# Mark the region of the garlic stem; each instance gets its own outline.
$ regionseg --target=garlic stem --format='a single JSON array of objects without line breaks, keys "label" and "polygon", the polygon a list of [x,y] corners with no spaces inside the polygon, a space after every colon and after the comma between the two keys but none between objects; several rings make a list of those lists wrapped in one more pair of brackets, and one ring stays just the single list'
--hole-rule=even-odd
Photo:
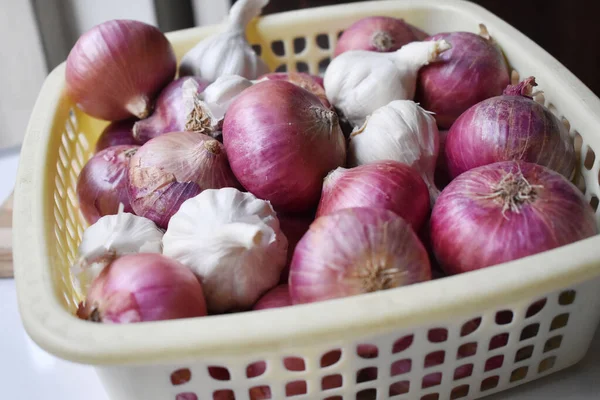
[{"label": "garlic stem", "polygon": [[408,66],[416,72],[422,67],[438,59],[439,55],[452,47],[451,44],[444,40],[437,41],[412,42],[406,45],[401,48],[394,53],[391,53],[391,56],[398,68],[405,68]]},{"label": "garlic stem", "polygon": [[260,15],[262,10],[269,2],[269,0],[238,0],[231,8],[229,14],[229,31],[242,30],[242,32],[252,19]]}]

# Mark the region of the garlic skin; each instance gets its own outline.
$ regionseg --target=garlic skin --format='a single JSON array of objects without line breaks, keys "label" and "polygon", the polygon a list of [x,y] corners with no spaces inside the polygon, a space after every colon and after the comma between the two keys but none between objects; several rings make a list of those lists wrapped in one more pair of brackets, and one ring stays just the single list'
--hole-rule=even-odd
[{"label": "garlic skin", "polygon": [[90,284],[111,261],[126,254],[143,253],[162,253],[162,245],[163,231],[156,226],[151,220],[128,213],[122,212],[122,205],[118,214],[101,217],[97,222],[85,229],[78,250],[79,259],[71,268],[72,275],[77,290],[83,294],[87,293]]},{"label": "garlic skin", "polygon": [[222,121],[229,106],[244,90],[252,86],[255,82],[238,75],[225,75],[220,77],[206,88],[200,97],[209,111],[213,126],[218,126],[218,123]]},{"label": "garlic skin", "polygon": [[219,77],[225,75],[239,75],[248,79],[254,79],[270,71],[268,67],[254,51],[246,39],[245,34],[246,27],[252,19],[260,15],[263,8],[268,4],[270,0],[239,0],[230,9],[227,29],[223,32],[212,36],[200,42],[183,56],[179,69],[179,76],[195,75],[213,82]]},{"label": "garlic skin", "polygon": [[249,309],[263,293],[275,286],[286,263],[288,240],[282,232],[275,212],[269,202],[257,198],[250,193],[240,191],[234,188],[209,189],[184,202],[177,213],[172,217],[168,228],[163,238],[163,254],[177,260],[191,269],[201,280],[209,311],[213,313]]},{"label": "garlic skin", "polygon": [[396,100],[376,110],[367,120],[363,126],[352,133],[349,144],[348,153],[348,165],[352,167],[382,160],[394,160],[408,165],[416,169],[421,175],[428,187],[432,205],[440,194],[434,182],[434,176],[439,150],[439,133],[434,116],[411,100]]},{"label": "garlic skin", "polygon": [[348,51],[333,59],[325,72],[324,83],[327,97],[334,106],[339,109],[354,127],[361,126],[365,121],[366,117],[379,108],[395,100],[412,100],[415,95],[418,72],[421,67],[437,60],[441,53],[451,48],[450,44],[443,40],[438,41],[414,42],[407,44],[395,52],[391,53],[384,53],[365,51]]}]

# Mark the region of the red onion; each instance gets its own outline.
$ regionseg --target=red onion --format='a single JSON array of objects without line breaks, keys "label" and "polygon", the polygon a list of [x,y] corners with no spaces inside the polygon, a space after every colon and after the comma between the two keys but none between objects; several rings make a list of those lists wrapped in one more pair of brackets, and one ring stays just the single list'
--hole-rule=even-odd
[{"label": "red onion", "polygon": [[431,279],[431,272],[427,252],[405,220],[389,210],[372,208],[353,208],[340,210],[335,213],[320,217],[312,224],[309,230],[296,247],[290,270],[290,293],[293,303],[307,303],[394,288]]},{"label": "red onion", "polygon": [[225,187],[240,187],[232,173],[222,144],[216,140],[202,134],[190,132],[174,132],[152,139],[143,145],[131,160],[129,171],[129,196],[133,210],[137,215],[145,217],[153,221],[161,228],[166,228],[171,217],[179,208],[184,201],[195,196],[205,189],[217,189]]},{"label": "red onion", "polygon": [[454,274],[483,268],[535,254],[584,239],[597,233],[594,212],[579,190],[561,175],[545,167],[531,163],[509,161],[495,163],[470,170],[453,180],[440,196],[433,210],[431,220],[431,235],[434,251],[443,269],[448,273]]},{"label": "red onion", "polygon": [[397,50],[406,44],[423,39],[419,39],[421,31],[401,19],[383,16],[375,16],[371,17],[366,17],[359,20],[346,29],[339,39],[335,49],[335,56],[351,50],[363,50],[381,52],[391,52]]},{"label": "red onion", "polygon": [[446,142],[449,131],[447,130],[439,130],[439,149],[438,156],[436,162],[435,174],[434,178],[435,184],[439,189],[443,189],[451,180],[448,168],[448,164],[445,150]]},{"label": "red onion", "polygon": [[331,104],[327,98],[324,87],[323,78],[305,73],[290,72],[288,73],[268,73],[258,78],[258,81],[267,80],[283,80],[295,84],[317,96],[326,108],[331,108]]},{"label": "red onion", "polygon": [[96,26],[80,37],[67,58],[66,73],[66,89],[72,100],[85,112],[94,117],[111,121],[125,119],[133,116],[143,119],[149,115],[155,98],[163,87],[174,78],[176,70],[176,58],[172,46],[164,35],[155,27],[138,21],[126,20],[111,20]]},{"label": "red onion", "polygon": [[518,85],[508,86],[503,95],[486,100],[470,108],[456,121],[449,132],[445,149],[449,172],[452,177],[476,167],[501,161],[520,160],[540,164],[558,172],[569,179],[573,177],[576,165],[576,155],[573,142],[570,138],[568,130],[552,112],[531,98],[533,86],[536,86],[534,78],[530,77]]},{"label": "red onion", "polygon": [[[202,124],[198,119],[194,102],[199,94],[208,86],[209,82],[197,77],[186,77],[177,79],[164,88],[157,99],[154,112],[147,118],[136,122],[133,128],[133,135],[139,142],[143,143],[155,137],[165,133],[183,131],[191,131],[204,133]],[[188,82],[187,87],[183,85]]]},{"label": "red onion", "polygon": [[278,218],[280,223],[280,228],[288,240],[288,252],[286,266],[281,274],[280,283],[287,283],[289,276],[289,266],[290,266],[295,248],[300,240],[309,229],[311,224],[315,219],[315,212],[307,212],[309,213],[295,214],[278,214]]},{"label": "red onion", "polygon": [[490,97],[500,95],[505,87],[510,83],[509,70],[503,54],[488,35],[482,36],[467,32],[439,33],[427,39],[432,41],[445,40],[452,45],[451,49],[442,53],[439,57],[441,61],[427,65],[420,69],[416,98],[423,108],[434,113],[439,127],[447,130],[459,116],[470,107]]},{"label": "red onion", "polygon": [[146,253],[121,256],[107,266],[93,282],[85,302],[81,304],[77,313],[78,317],[96,322],[113,323],[127,323],[164,320],[205,316],[207,313],[201,285],[192,272],[177,262],[159,254]]},{"label": "red onion", "polygon": [[133,138],[132,129],[135,120],[132,119],[128,120],[118,121],[110,124],[104,129],[97,141],[95,151],[97,153],[109,147],[120,145],[138,145],[139,143]]},{"label": "red onion", "polygon": [[101,216],[117,214],[119,208],[119,204],[123,204],[125,212],[131,212],[131,208],[127,188],[127,174],[131,158],[139,148],[139,146],[125,145],[118,145],[101,151],[95,155],[86,163],[79,176],[77,184],[77,193],[80,209],[87,222],[93,225]]},{"label": "red onion", "polygon": [[291,306],[292,304],[291,299],[289,293],[289,286],[286,284],[281,284],[272,289],[262,296],[256,304],[254,305],[253,310],[258,310]]},{"label": "red onion", "polygon": [[223,139],[233,172],[243,186],[259,198],[269,200],[278,211],[287,212],[301,212],[309,209],[318,203],[323,179],[329,171],[345,163],[345,141],[335,112],[324,107],[316,96],[293,84],[283,81],[266,81],[258,83],[242,92],[229,107],[223,124]]},{"label": "red onion", "polygon": [[430,199],[427,186],[417,171],[408,165],[399,162],[388,160],[361,165],[352,169],[338,168],[330,173],[324,180],[323,191],[317,212],[317,217],[328,214],[341,209],[359,207],[371,207],[388,209],[403,218],[417,231],[421,228],[429,213],[430,205]]}]

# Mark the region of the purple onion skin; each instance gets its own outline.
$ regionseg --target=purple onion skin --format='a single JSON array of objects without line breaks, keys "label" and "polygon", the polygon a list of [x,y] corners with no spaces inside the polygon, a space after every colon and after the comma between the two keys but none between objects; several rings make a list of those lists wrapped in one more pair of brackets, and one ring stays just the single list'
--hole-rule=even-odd
[{"label": "purple onion skin", "polygon": [[93,156],[86,164],[80,173],[77,184],[77,193],[80,209],[87,222],[92,225],[101,217],[107,215],[118,214],[119,204],[123,204],[125,212],[132,212],[127,190],[128,184],[128,172],[130,159],[140,147],[133,145],[117,145],[101,151]]},{"label": "purple onion skin", "polygon": [[[455,177],[473,168],[501,161],[523,161],[536,163],[548,167],[571,180],[576,167],[576,153],[567,128],[544,106],[523,95],[517,94],[504,94],[484,101],[470,108],[458,119],[449,131],[445,147],[446,159],[450,176]],[[521,87],[523,91],[530,90],[524,87],[532,80],[528,80],[518,85],[508,87],[507,93],[515,93],[515,88]]]},{"label": "purple onion skin", "polygon": [[225,117],[223,128],[223,140],[233,172],[243,186],[250,192],[262,199],[269,200],[278,212],[305,212],[318,205],[323,181],[328,172],[344,164],[346,155],[345,140],[338,122],[337,114],[325,107],[315,95],[291,83],[276,80],[260,82],[247,89],[231,104]]},{"label": "purple onion skin", "polygon": [[109,147],[120,145],[136,145],[140,144],[133,138],[132,130],[135,120],[129,119],[130,120],[117,121],[108,125],[101,134],[96,143],[95,153],[97,153]]},{"label": "purple onion skin", "polygon": [[332,107],[327,97],[325,92],[323,78],[305,73],[290,72],[288,73],[269,73],[258,78],[259,81],[263,79],[270,80],[283,80],[294,84],[310,92],[318,97],[326,108],[332,108]]},{"label": "purple onion skin", "polygon": [[438,126],[442,129],[449,129],[457,118],[470,107],[488,98],[500,95],[510,82],[509,70],[503,54],[491,41],[473,33],[463,32],[437,34],[427,39],[432,41],[444,39],[454,46],[449,50],[444,52],[439,56],[440,61],[428,65],[420,69],[417,85],[416,100],[425,109],[434,113]]},{"label": "purple onion skin", "polygon": [[193,79],[199,84],[198,93],[200,93],[211,83],[199,77],[183,77],[175,80],[164,88],[157,99],[154,111],[148,118],[136,122],[133,128],[133,136],[138,142],[142,144],[153,138],[166,133],[186,131],[186,124],[188,116],[184,108],[184,102],[182,86],[187,79]]},{"label": "purple onion skin", "polygon": [[[594,212],[580,191],[561,175],[545,167],[532,163],[507,161],[488,165],[473,169],[455,178],[442,193],[434,207],[431,219],[431,235],[434,252],[442,268],[449,274],[456,274],[475,270],[536,254],[575,242],[597,234]],[[528,193],[532,200],[516,201],[517,209],[503,209],[506,203],[501,196],[516,198],[515,186],[506,186],[506,182],[517,182],[526,187],[525,181],[519,179],[520,172],[533,189],[533,193]],[[528,194],[522,187],[520,195]]]},{"label": "purple onion skin", "polygon": [[378,208],[348,208],[316,219],[296,247],[290,270],[290,295],[294,304],[306,303],[344,297],[403,286],[431,279],[431,268],[426,250],[406,221],[391,211]]},{"label": "purple onion skin", "polygon": [[291,299],[289,295],[289,286],[286,284],[281,284],[272,289],[262,296],[254,306],[252,310],[260,310],[265,309],[286,307],[292,305]]},{"label": "purple onion skin", "polygon": [[353,24],[343,32],[336,46],[334,55],[337,56],[347,51],[354,50],[362,50],[380,52],[391,52],[399,49],[406,44],[423,39],[429,35],[407,23],[402,19],[382,16],[364,17]]}]

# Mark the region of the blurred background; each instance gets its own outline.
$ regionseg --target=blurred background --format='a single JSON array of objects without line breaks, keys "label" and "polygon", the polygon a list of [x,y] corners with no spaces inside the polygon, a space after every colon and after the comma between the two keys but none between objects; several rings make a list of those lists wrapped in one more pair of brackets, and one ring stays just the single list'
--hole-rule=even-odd
[{"label": "blurred background", "polygon": [[[50,70],[66,59],[69,51],[79,36],[93,26],[104,21],[117,18],[137,19],[157,26],[165,32],[201,25],[218,23],[224,19],[230,6],[236,0],[0,0],[0,34],[2,38],[2,60],[0,64],[0,134],[0,150],[17,147],[22,140],[31,109],[45,77]],[[595,20],[597,15],[586,6],[589,0],[473,0],[505,20],[535,41],[558,59],[596,93],[600,95],[599,53],[595,51],[595,43],[600,34],[600,26]],[[272,0],[265,10],[265,14],[308,7],[359,1],[354,0]]]}]

